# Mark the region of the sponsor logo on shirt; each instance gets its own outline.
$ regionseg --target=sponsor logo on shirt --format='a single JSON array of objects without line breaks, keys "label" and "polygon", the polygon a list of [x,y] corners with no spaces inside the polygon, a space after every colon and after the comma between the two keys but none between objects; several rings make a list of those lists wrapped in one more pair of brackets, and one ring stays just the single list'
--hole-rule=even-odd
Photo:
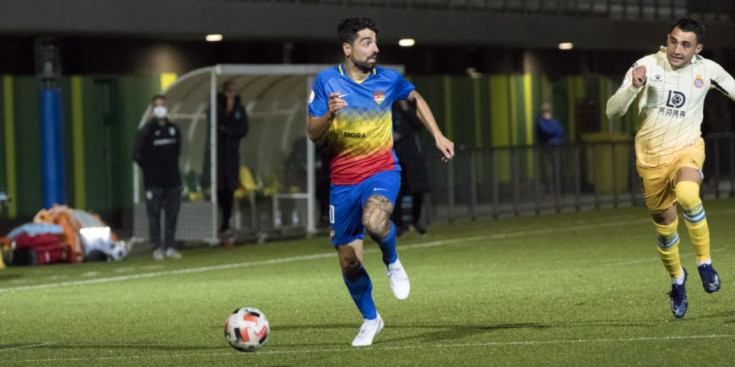
[{"label": "sponsor logo on shirt", "polygon": [[668,117],[680,118],[684,118],[686,115],[686,111],[676,109],[672,108],[660,107],[658,113],[660,115]]},{"label": "sponsor logo on shirt", "polygon": [[375,102],[379,105],[385,100],[385,91],[374,91],[373,94],[373,98]]},{"label": "sponsor logo on shirt", "polygon": [[704,85],[704,81],[701,75],[696,75],[696,76],[694,80],[694,86],[697,88],[702,88]]},{"label": "sponsor logo on shirt", "polygon": [[686,116],[686,111],[679,109],[684,106],[686,101],[686,97],[684,93],[677,91],[670,90],[668,96],[666,103],[666,107],[659,107],[658,114],[666,117],[683,118]]},{"label": "sponsor logo on shirt", "polygon": [[176,139],[174,138],[164,138],[162,139],[156,139],[153,141],[153,145],[156,146],[167,145],[176,144]]},{"label": "sponsor logo on shirt", "polygon": [[345,131],[343,133],[343,137],[346,138],[352,138],[363,139],[367,139],[368,135],[364,133]]},{"label": "sponsor logo on shirt", "polygon": [[686,99],[684,93],[677,91],[670,90],[669,93],[666,105],[667,107],[678,108],[682,107],[685,103]]}]

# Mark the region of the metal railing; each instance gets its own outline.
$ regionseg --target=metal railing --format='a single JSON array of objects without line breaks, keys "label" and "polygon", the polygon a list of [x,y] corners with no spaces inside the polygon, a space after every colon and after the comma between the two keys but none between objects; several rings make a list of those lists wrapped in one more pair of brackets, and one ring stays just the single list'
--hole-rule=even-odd
[{"label": "metal railing", "polygon": [[[451,222],[462,218],[474,220],[480,217],[500,217],[530,215],[634,206],[644,206],[644,201],[639,178],[636,171],[633,145],[631,141],[625,142],[568,144],[555,147],[525,146],[494,148],[478,148],[459,146],[454,160],[448,166],[434,160],[428,163],[432,178],[432,186],[427,213],[428,219]],[[706,137],[706,158],[703,170],[705,178],[700,194],[706,199],[730,198],[735,196],[735,134],[719,134]]]}]

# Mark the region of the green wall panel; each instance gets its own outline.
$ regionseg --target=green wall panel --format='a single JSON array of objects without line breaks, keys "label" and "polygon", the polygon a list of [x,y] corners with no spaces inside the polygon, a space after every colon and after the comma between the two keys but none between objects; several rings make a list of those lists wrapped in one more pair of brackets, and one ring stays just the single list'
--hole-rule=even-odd
[{"label": "green wall panel", "polygon": [[[632,134],[636,129],[633,110],[621,119],[618,125],[609,124],[604,115],[605,101],[617,89],[618,81],[598,76],[569,76],[550,79],[544,75],[495,74],[478,77],[434,75],[409,77],[431,108],[442,131],[458,145],[481,148],[505,148],[536,143],[535,122],[542,102],[549,101],[554,105],[554,114],[567,129],[567,141],[576,143],[580,132],[579,118],[585,117],[584,129],[611,129]],[[133,208],[132,155],[135,134],[142,114],[154,94],[160,93],[161,79],[158,75],[144,76],[89,76],[63,77],[58,84],[62,88],[67,197],[69,205],[100,213],[114,225],[121,225]],[[12,149],[15,167],[11,175],[6,170],[8,155],[5,149],[0,151],[0,188],[5,187],[12,176],[18,188],[14,200],[18,217],[32,217],[42,206],[42,175],[40,170],[39,101],[40,82],[33,76],[10,76],[14,115],[12,127],[15,137]],[[502,149],[496,152],[492,161],[480,156],[477,162],[480,181],[486,177],[485,173],[493,166],[496,177],[502,182],[510,180],[510,150]],[[530,157],[522,156],[518,162],[525,175],[534,175]],[[431,160],[434,141],[428,134],[420,134]],[[579,114],[580,102],[592,102],[592,114]],[[6,146],[6,129],[0,129],[0,143]],[[5,106],[0,104],[0,118],[5,121]],[[469,167],[455,167],[462,172]],[[0,89],[4,101],[4,90]]]},{"label": "green wall panel", "polygon": [[15,77],[13,88],[14,94],[16,150],[16,175],[18,191],[15,198],[18,208],[18,217],[32,217],[42,208],[43,202],[40,144],[40,120],[39,109],[40,99],[39,95],[40,83],[37,78],[26,76]]}]

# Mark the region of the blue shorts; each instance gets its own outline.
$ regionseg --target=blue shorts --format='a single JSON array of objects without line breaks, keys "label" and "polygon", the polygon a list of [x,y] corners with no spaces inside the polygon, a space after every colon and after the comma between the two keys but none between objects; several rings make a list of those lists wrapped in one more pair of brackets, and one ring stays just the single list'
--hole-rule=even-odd
[{"label": "blue shorts", "polygon": [[382,171],[357,184],[351,185],[330,185],[330,234],[332,246],[346,245],[358,239],[364,239],[365,228],[362,223],[363,209],[369,197],[376,194],[387,197],[394,206],[400,187],[400,171]]}]

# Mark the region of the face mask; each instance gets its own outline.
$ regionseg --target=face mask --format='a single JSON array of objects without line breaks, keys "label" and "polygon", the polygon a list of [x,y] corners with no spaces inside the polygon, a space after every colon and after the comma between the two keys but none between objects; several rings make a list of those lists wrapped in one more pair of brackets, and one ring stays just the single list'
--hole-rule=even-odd
[{"label": "face mask", "polygon": [[154,107],[153,112],[154,117],[161,119],[165,118],[167,114],[167,108],[164,106],[160,106],[160,105]]}]

